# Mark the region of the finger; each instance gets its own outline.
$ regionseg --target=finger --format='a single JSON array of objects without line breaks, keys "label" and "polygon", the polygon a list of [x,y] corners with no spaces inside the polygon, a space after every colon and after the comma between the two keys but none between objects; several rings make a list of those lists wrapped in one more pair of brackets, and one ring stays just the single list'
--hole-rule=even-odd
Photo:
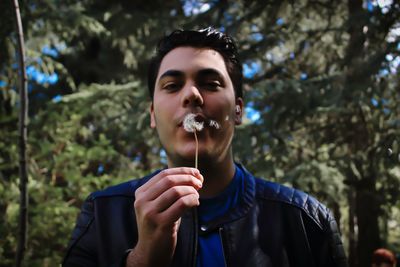
[{"label": "finger", "polygon": [[147,182],[139,188],[141,190],[140,191],[144,192],[153,187],[153,185],[165,177],[171,175],[182,174],[191,175],[200,179],[202,183],[203,182],[203,178],[198,169],[186,167],[181,167],[177,168],[171,168],[163,170],[159,173],[153,177]]},{"label": "finger", "polygon": [[179,199],[175,202],[167,209],[161,213],[159,215],[160,220],[165,222],[166,225],[174,223],[182,217],[183,213],[191,208],[198,206],[200,204],[199,199],[196,195],[192,194],[188,194],[190,195],[186,195]]},{"label": "finger", "polygon": [[[158,198],[152,201],[145,202],[140,199],[137,199],[134,204],[135,213],[139,221],[146,221],[146,225],[157,225],[161,223],[165,225],[165,223],[160,217],[163,212],[168,209],[172,206],[174,206],[176,202],[182,202],[181,199],[185,198],[189,195],[193,195],[195,202],[194,204],[189,203],[190,206],[192,206],[199,203],[199,193],[191,186],[178,186],[169,189],[165,192]],[[183,204],[184,204],[181,208],[181,215],[186,209],[185,204],[188,204],[184,199]]]},{"label": "finger", "polygon": [[155,199],[168,190],[177,186],[190,186],[194,188],[195,190],[199,190],[202,186],[202,183],[197,178],[192,176],[193,175],[172,175],[165,177],[146,191],[142,194],[145,194],[145,199],[149,200],[150,201]]},{"label": "finger", "polygon": [[[198,190],[202,187],[200,180],[195,177],[191,175],[171,175],[164,177],[155,184],[153,182],[153,186],[145,191],[141,191],[138,189],[135,193],[135,210],[139,211],[144,209],[148,210],[149,203],[155,200],[170,189],[178,186],[186,186],[191,187],[192,192],[196,192]],[[166,208],[171,205],[173,200],[164,204],[162,209]],[[157,209],[159,210],[149,211],[158,213],[161,209]],[[177,189],[173,189],[172,191],[170,190],[169,193],[173,192]],[[175,192],[176,195],[179,192]]]},{"label": "finger", "polygon": [[197,199],[199,198],[199,194],[196,189],[195,189],[191,186],[176,186],[169,189],[160,195],[158,198],[151,202],[154,207],[157,211],[157,213],[160,213],[167,209],[180,199],[188,195],[194,195]]}]

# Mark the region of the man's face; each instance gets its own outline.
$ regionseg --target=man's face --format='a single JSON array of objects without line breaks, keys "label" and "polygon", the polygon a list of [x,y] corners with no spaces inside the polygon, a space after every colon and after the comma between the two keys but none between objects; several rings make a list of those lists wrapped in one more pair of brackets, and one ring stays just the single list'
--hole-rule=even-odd
[{"label": "man's face", "polygon": [[[162,145],[167,153],[170,167],[183,165],[193,166],[195,151],[195,142],[194,133],[186,132],[182,124],[185,114],[194,113],[197,121],[204,121],[205,128],[197,134],[199,145],[199,165],[208,161],[221,162],[230,156],[230,150],[235,124],[241,124],[241,112],[243,104],[241,98],[235,99],[234,89],[222,56],[217,52],[211,49],[201,49],[190,47],[178,47],[169,52],[163,59],[160,66],[155,85],[153,102],[151,106],[151,127],[156,128]],[[208,120],[212,119],[220,125],[219,129],[209,126]],[[236,110],[235,105],[240,106],[240,112]]]}]

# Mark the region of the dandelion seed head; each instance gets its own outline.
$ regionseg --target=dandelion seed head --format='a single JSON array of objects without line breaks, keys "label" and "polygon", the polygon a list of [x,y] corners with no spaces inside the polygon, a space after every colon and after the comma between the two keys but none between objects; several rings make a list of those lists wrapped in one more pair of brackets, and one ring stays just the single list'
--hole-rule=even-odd
[{"label": "dandelion seed head", "polygon": [[196,114],[190,113],[186,115],[183,121],[183,126],[186,131],[189,132],[201,131],[202,130],[204,126],[204,122],[197,122],[195,119]]}]

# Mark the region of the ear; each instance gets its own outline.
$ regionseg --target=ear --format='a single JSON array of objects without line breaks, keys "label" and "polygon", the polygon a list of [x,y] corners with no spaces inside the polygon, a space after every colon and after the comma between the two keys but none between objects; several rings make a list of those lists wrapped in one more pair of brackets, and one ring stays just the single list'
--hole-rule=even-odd
[{"label": "ear", "polygon": [[151,102],[150,109],[150,127],[152,128],[156,128],[156,122],[154,112],[154,106],[153,102]]},{"label": "ear", "polygon": [[243,102],[242,98],[238,97],[235,102],[235,125],[240,125],[242,123],[243,107]]}]

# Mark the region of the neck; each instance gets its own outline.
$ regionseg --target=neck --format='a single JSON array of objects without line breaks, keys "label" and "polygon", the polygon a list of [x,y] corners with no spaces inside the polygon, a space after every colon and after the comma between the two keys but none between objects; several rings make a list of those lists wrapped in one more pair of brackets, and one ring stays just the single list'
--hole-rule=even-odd
[{"label": "neck", "polygon": [[213,197],[217,195],[223,191],[229,184],[232,180],[234,176],[235,172],[235,167],[232,157],[229,161],[221,163],[213,164],[209,163],[204,166],[199,166],[200,173],[203,175],[204,179],[203,186],[199,193],[201,197],[208,198]]}]

